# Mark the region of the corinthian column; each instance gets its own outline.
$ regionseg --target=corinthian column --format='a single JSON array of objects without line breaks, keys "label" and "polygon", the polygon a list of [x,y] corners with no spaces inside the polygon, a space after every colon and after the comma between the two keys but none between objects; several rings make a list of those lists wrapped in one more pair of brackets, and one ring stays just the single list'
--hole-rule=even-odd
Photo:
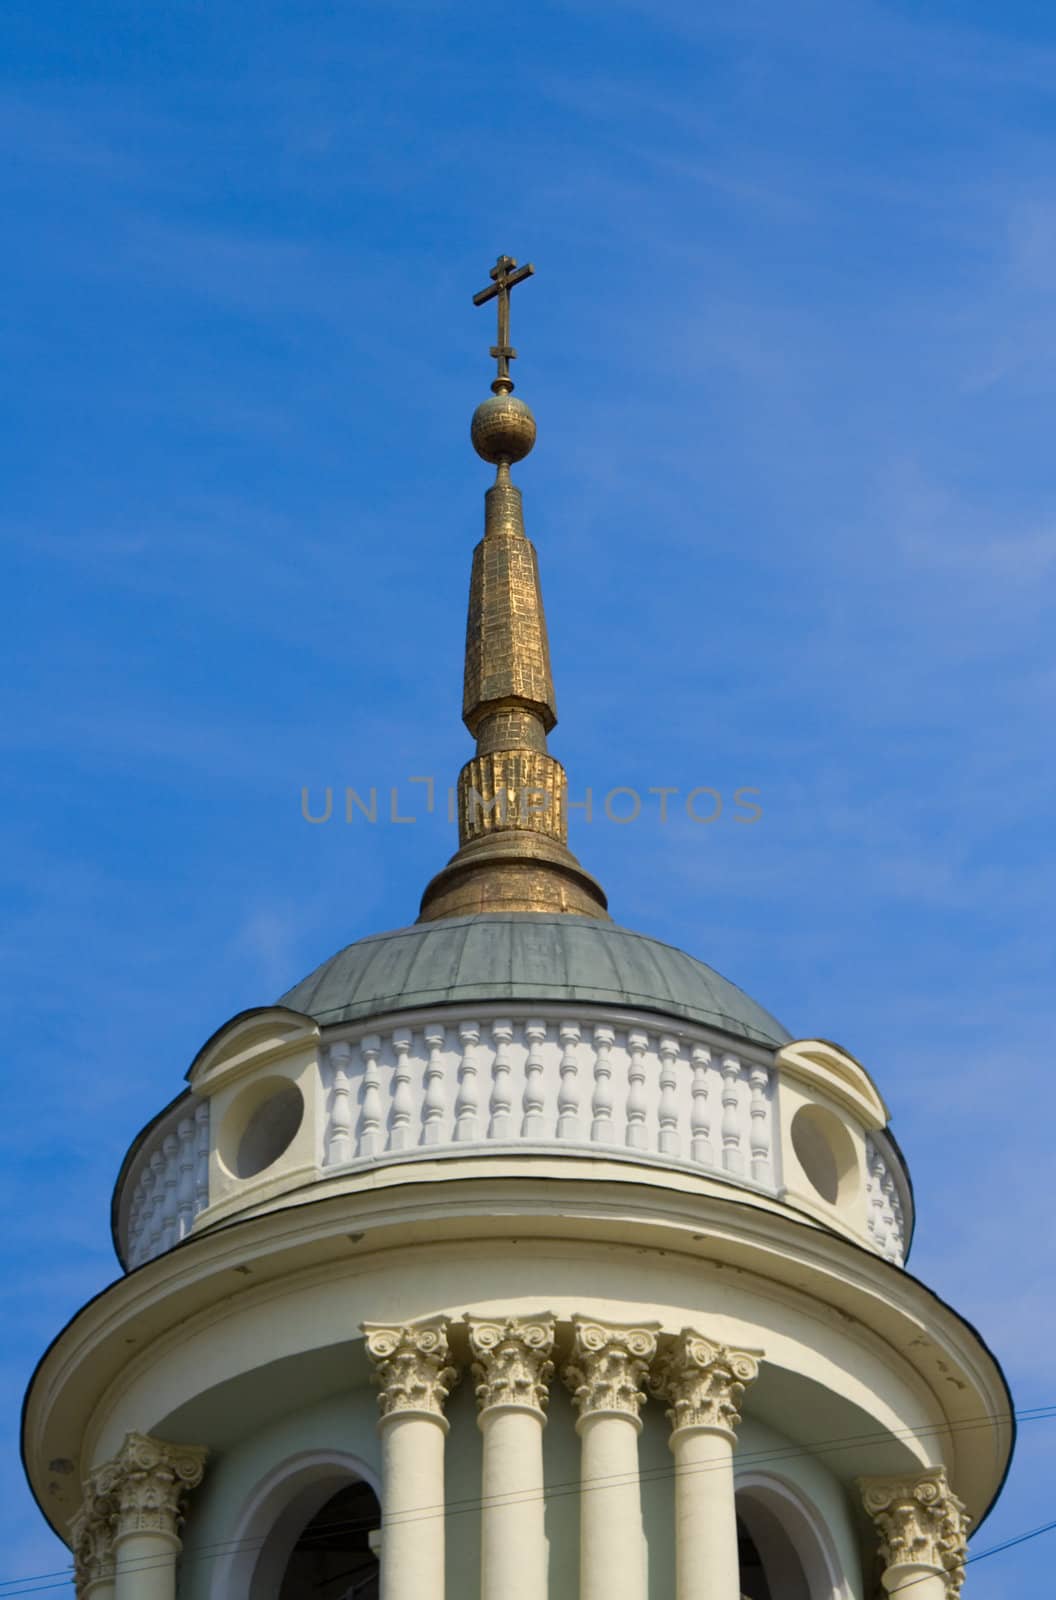
[{"label": "corinthian column", "polygon": [[379,1384],[380,1432],[382,1443],[382,1527],[380,1600],[443,1600],[445,1579],[444,1440],[449,1427],[442,1408],[458,1376],[450,1362],[446,1319],[438,1318],[407,1325],[362,1324],[369,1354],[375,1365],[375,1381]]},{"label": "corinthian column", "polygon": [[739,1402],[747,1384],[758,1374],[756,1355],[713,1344],[692,1329],[684,1329],[657,1365],[650,1387],[669,1404],[667,1415],[672,1427],[670,1446],[675,1459],[676,1600],[740,1600],[740,1582],[733,1468]]},{"label": "corinthian column", "polygon": [[554,1321],[550,1313],[535,1317],[492,1320],[467,1316],[483,1446],[481,1550],[481,1600],[546,1600],[548,1556],[544,1525],[544,1488],[542,1438],[550,1379],[553,1374]]},{"label": "corinthian column", "polygon": [[78,1600],[114,1600],[115,1579],[114,1556],[114,1534],[118,1507],[114,1492],[117,1469],[111,1462],[93,1471],[84,1483],[82,1508],[71,1524],[71,1545],[74,1558],[75,1580]]},{"label": "corinthian column", "polygon": [[578,1413],[577,1430],[581,1438],[580,1600],[645,1600],[645,1553],[638,1462],[638,1436],[641,1431],[640,1408],[646,1398],[641,1386],[656,1348],[657,1324],[605,1325],[576,1316],[572,1356],[563,1374]]},{"label": "corinthian column", "polygon": [[877,1527],[884,1589],[892,1596],[911,1591],[912,1600],[956,1600],[963,1581],[968,1517],[964,1506],[949,1486],[943,1466],[915,1475],[860,1478],[859,1482],[865,1507]]},{"label": "corinthian column", "polygon": [[129,1433],[105,1480],[116,1503],[113,1546],[115,1561],[115,1600],[176,1600],[175,1566],[181,1543],[178,1535],[185,1495],[202,1481],[206,1452],[203,1448],[170,1444],[143,1434]]}]

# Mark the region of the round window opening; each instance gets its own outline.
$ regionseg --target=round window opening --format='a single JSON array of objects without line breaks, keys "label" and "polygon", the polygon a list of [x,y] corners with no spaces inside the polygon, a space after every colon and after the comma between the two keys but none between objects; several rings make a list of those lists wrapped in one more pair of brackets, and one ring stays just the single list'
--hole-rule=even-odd
[{"label": "round window opening", "polygon": [[823,1200],[832,1205],[848,1198],[854,1187],[857,1169],[855,1147],[845,1127],[835,1114],[820,1106],[803,1106],[796,1112],[791,1125],[791,1140],[795,1154],[809,1183]]},{"label": "round window opening", "polygon": [[255,1176],[276,1162],[292,1143],[302,1123],[304,1112],[304,1101],[300,1089],[292,1082],[273,1089],[251,1111],[237,1139],[233,1165],[235,1176],[242,1180]]}]

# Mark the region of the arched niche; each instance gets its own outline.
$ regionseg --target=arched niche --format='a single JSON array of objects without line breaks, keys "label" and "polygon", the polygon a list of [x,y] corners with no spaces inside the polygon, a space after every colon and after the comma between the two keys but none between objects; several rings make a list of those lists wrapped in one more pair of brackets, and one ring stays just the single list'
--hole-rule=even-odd
[{"label": "arched niche", "polygon": [[[234,1527],[229,1552],[216,1561],[209,1600],[288,1600],[299,1554],[307,1547],[306,1530],[313,1530],[324,1540],[338,1522],[345,1520],[347,1492],[363,1485],[373,1499],[357,1495],[356,1537],[369,1531],[359,1526],[370,1503],[376,1511],[376,1526],[380,1526],[379,1486],[372,1471],[357,1457],[341,1451],[305,1451],[278,1464],[256,1485]],[[337,1600],[343,1591],[337,1586],[328,1592]],[[333,1504],[335,1510],[327,1528],[327,1508]]]},{"label": "arched niche", "polygon": [[797,1487],[776,1475],[753,1472],[737,1477],[736,1505],[739,1527],[746,1536],[745,1544],[758,1558],[762,1571],[754,1574],[759,1596],[750,1593],[751,1579],[747,1573],[746,1600],[766,1600],[767,1592],[773,1600],[851,1600],[853,1591],[841,1569],[835,1546],[821,1515]]}]

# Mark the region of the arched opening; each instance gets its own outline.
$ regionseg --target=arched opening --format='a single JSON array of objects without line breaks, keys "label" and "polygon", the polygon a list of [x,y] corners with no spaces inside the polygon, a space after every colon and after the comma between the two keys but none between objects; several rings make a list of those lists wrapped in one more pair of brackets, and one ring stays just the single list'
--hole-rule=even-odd
[{"label": "arched opening", "polygon": [[374,1473],[358,1458],[335,1450],[307,1451],[277,1463],[257,1484],[236,1523],[230,1545],[216,1560],[209,1589],[210,1600],[376,1600],[378,1589],[378,1562],[372,1537],[382,1521]]},{"label": "arched opening", "polygon": [[774,1600],[760,1553],[741,1516],[737,1520],[738,1550],[741,1594],[742,1600]]},{"label": "arched opening", "polygon": [[755,1472],[737,1484],[738,1532],[743,1600],[845,1600],[850,1591],[842,1578],[831,1537],[813,1506],[796,1487],[775,1476]]},{"label": "arched opening", "polygon": [[380,1525],[380,1510],[376,1496],[368,1484],[361,1481],[344,1486],[329,1498],[304,1526],[289,1556],[277,1600],[366,1600],[377,1600],[379,1589],[379,1561],[371,1546],[371,1535]]}]

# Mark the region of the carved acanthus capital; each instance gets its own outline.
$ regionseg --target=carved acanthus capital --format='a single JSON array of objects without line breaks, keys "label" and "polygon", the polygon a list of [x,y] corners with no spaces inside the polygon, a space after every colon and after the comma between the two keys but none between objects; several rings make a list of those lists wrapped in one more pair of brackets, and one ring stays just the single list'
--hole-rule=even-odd
[{"label": "carved acanthus capital", "polygon": [[75,1581],[79,1598],[89,1596],[94,1585],[112,1579],[114,1570],[114,1540],[119,1503],[115,1494],[117,1469],[114,1463],[107,1463],[90,1474],[84,1483],[82,1507],[71,1523],[71,1546],[74,1559]]},{"label": "carved acanthus capital", "polygon": [[554,1371],[552,1359],[555,1330],[553,1315],[549,1314],[526,1318],[516,1317],[496,1320],[467,1316],[470,1350],[473,1357],[472,1373],[477,1382],[475,1393],[481,1412],[496,1406],[513,1406],[543,1413],[547,1407],[549,1383]]},{"label": "carved acanthus capital", "polygon": [[682,1331],[656,1365],[650,1379],[651,1391],[668,1404],[667,1416],[673,1431],[689,1427],[714,1429],[733,1436],[740,1419],[739,1404],[747,1386],[758,1375],[758,1359],[754,1353],[734,1349],[712,1342],[696,1331],[688,1328]]},{"label": "carved acanthus capital", "polygon": [[637,1421],[640,1408],[646,1399],[643,1383],[656,1350],[658,1324],[622,1325],[604,1324],[575,1316],[573,1347],[570,1360],[563,1373],[564,1381],[570,1390],[581,1421],[593,1413],[602,1412],[624,1413]]},{"label": "carved acanthus capital", "polygon": [[865,1508],[878,1528],[881,1558],[887,1570],[907,1565],[928,1567],[943,1572],[950,1596],[958,1596],[963,1581],[969,1519],[965,1507],[949,1486],[944,1467],[937,1467],[915,1476],[872,1477],[859,1480]]},{"label": "carved acanthus capital", "polygon": [[446,1319],[434,1318],[412,1324],[394,1325],[362,1324],[370,1357],[375,1364],[374,1380],[380,1387],[379,1406],[383,1420],[401,1413],[424,1413],[443,1419],[444,1404],[458,1379],[457,1369],[451,1364]]},{"label": "carved acanthus capital", "polygon": [[154,1531],[175,1540],[181,1520],[184,1495],[198,1486],[203,1476],[207,1452],[204,1448],[172,1444],[139,1433],[129,1433],[119,1453],[110,1466],[113,1476],[104,1478],[117,1502],[116,1537]]}]

